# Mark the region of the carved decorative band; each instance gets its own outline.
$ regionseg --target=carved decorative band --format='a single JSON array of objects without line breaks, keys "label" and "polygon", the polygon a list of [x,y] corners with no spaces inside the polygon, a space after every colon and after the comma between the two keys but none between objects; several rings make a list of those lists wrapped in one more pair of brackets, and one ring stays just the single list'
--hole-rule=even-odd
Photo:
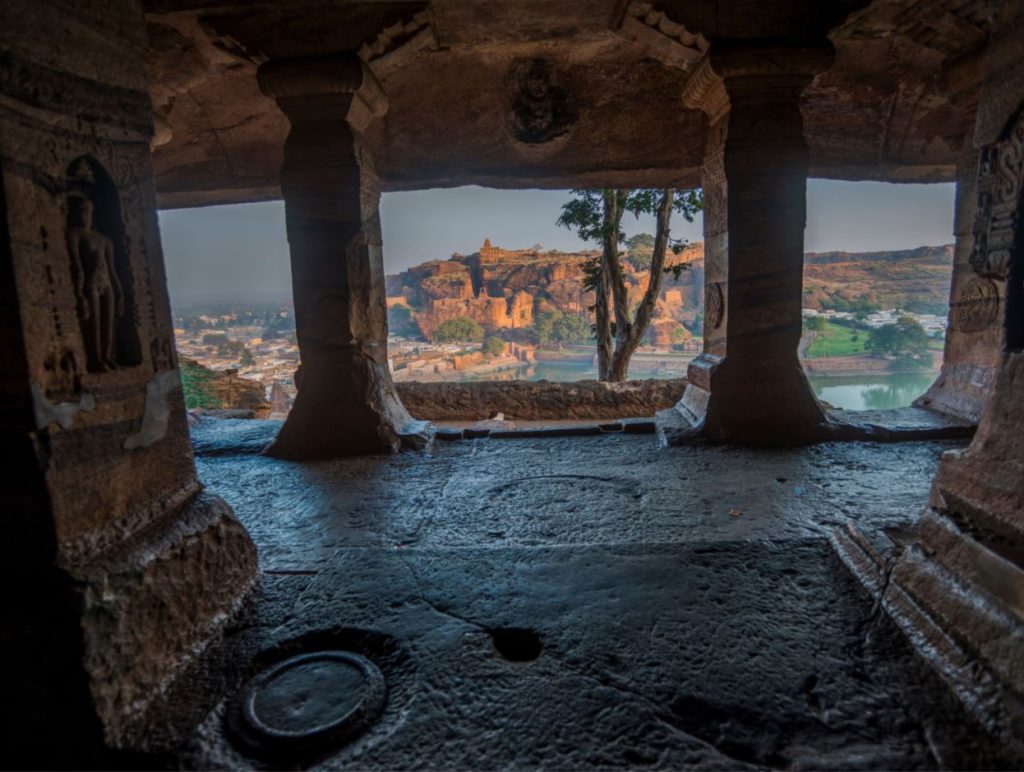
[{"label": "carved decorative band", "polygon": [[1018,225],[1020,200],[1024,181],[1024,107],[1011,122],[1002,139],[984,148],[981,153],[978,172],[978,207],[973,229],[973,242],[970,263],[979,275],[996,279],[1006,279],[1009,271],[1011,254]]}]

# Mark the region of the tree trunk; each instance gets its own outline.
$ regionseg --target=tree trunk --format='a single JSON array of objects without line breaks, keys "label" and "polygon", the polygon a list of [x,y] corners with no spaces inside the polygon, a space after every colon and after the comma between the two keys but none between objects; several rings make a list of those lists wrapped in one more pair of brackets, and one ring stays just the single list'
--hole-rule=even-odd
[{"label": "tree trunk", "polygon": [[601,267],[595,289],[596,298],[595,305],[595,313],[597,348],[598,370],[598,380],[607,380],[609,367],[612,356],[611,320],[609,314],[609,287],[607,266],[602,258]]},{"label": "tree trunk", "polygon": [[[664,190],[656,216],[656,232],[648,287],[632,321],[627,320],[624,327],[616,326],[616,345],[608,368],[607,381],[612,382],[621,382],[627,379],[630,359],[640,343],[650,324],[663,281],[674,193],[674,190]],[[616,261],[617,272],[624,287],[624,278],[620,264]]]}]

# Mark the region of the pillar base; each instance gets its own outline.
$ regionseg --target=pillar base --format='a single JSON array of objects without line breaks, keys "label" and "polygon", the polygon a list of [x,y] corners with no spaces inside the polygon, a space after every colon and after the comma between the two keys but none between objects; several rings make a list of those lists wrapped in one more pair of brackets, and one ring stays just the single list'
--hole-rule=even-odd
[{"label": "pillar base", "polygon": [[386,366],[358,352],[336,352],[334,356],[315,362],[304,363],[296,401],[277,437],[265,452],[272,457],[297,461],[363,455],[396,453],[403,445],[421,446],[426,439],[422,423],[414,421],[400,402]]},{"label": "pillar base", "polygon": [[822,406],[815,396],[798,361],[781,365],[776,361],[743,361],[704,354],[692,362],[688,370],[688,384],[676,409],[683,419],[683,425],[665,435],[668,444],[683,444],[697,438],[717,442],[776,447],[796,446],[820,441],[829,436],[828,419]]},{"label": "pillar base", "polygon": [[67,569],[81,593],[81,627],[84,640],[84,664],[95,709],[103,725],[104,741],[110,747],[152,750],[146,724],[147,710],[185,665],[213,639],[237,609],[257,579],[257,552],[243,526],[220,498],[201,492],[182,509],[151,527],[120,549]]}]

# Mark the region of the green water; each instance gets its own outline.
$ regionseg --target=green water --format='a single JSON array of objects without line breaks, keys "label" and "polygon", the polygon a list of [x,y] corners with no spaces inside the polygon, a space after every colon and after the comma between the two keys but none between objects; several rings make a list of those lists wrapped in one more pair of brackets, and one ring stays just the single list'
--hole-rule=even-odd
[{"label": "green water", "polygon": [[819,398],[837,407],[849,410],[871,410],[907,407],[931,385],[937,374],[929,370],[917,373],[867,374],[859,376],[827,377],[809,377],[812,387]]},{"label": "green water", "polygon": [[[874,373],[837,377],[810,377],[809,381],[817,396],[836,407],[851,410],[873,410],[907,407],[931,385],[938,373],[931,371],[923,371],[916,373]],[[588,362],[572,362],[542,361],[516,372],[513,378],[527,380],[544,380],[564,382],[596,378],[596,369]],[[650,373],[643,372],[631,373],[632,377],[644,378],[657,377],[685,377],[685,367],[678,372]]]}]

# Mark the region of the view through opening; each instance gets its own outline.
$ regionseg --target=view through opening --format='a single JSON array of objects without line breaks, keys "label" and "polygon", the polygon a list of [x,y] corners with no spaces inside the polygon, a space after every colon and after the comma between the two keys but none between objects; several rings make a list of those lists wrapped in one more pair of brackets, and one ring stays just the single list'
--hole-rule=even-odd
[{"label": "view through opening", "polygon": [[[584,266],[600,245],[556,223],[571,192],[466,188],[384,194],[381,204],[392,373],[396,381],[542,380],[572,381],[597,377],[592,291],[585,289]],[[833,405],[851,410],[905,407],[931,383],[941,362],[952,259],[953,185],[900,185],[812,180],[808,184],[808,219],[803,300],[805,329],[799,352],[817,395]],[[283,204],[276,202],[162,212],[161,223],[178,348],[189,408],[252,410],[258,417],[284,417],[296,393],[294,375],[298,362]],[[702,347],[704,265],[700,214],[691,222],[676,214],[671,236],[681,241],[666,263],[679,269],[665,274],[648,330],[630,363],[629,378],[680,378]],[[655,224],[652,216],[623,217],[623,274],[634,309],[648,287]]]}]

